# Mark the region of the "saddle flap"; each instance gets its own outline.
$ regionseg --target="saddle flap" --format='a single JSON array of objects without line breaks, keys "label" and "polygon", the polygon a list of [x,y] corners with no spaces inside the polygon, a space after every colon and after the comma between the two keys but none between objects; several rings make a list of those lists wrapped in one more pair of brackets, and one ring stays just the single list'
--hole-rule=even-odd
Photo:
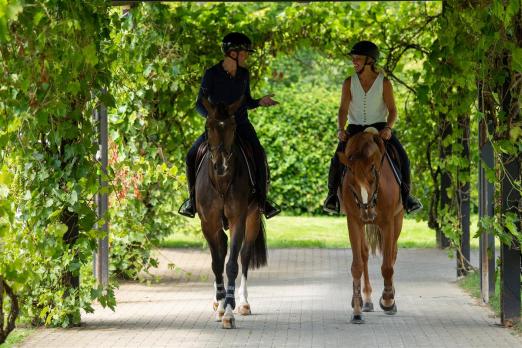
[{"label": "saddle flap", "polygon": [[249,171],[249,176],[252,187],[255,187],[255,174],[257,169],[255,164],[253,148],[249,142],[245,141],[240,137],[239,136],[236,138],[239,147],[243,155],[243,157],[247,165],[248,173]]},{"label": "saddle flap", "polygon": [[399,184],[400,187],[402,183],[401,170],[401,163],[399,159],[398,153],[395,147],[390,142],[386,142],[386,156],[391,167],[398,184]]}]

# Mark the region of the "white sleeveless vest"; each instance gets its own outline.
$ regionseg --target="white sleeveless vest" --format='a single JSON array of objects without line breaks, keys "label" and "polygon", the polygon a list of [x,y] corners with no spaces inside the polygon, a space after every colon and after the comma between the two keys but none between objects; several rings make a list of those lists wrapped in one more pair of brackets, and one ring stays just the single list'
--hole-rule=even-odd
[{"label": "white sleeveless vest", "polygon": [[384,77],[383,73],[380,73],[366,94],[363,89],[357,74],[355,73],[351,78],[351,83],[350,87],[351,95],[351,101],[349,106],[348,119],[349,124],[360,125],[367,125],[382,122],[386,122],[388,114],[388,110],[384,102],[383,93],[383,83]]}]

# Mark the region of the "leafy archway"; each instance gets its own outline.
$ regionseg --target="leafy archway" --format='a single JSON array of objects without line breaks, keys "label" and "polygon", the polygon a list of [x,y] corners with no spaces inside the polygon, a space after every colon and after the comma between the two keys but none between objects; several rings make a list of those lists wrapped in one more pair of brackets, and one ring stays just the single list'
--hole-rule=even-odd
[{"label": "leafy archway", "polygon": [[[30,5],[20,0],[0,1],[0,138],[2,161],[0,176],[0,236],[2,240],[0,275],[21,300],[21,314],[30,321],[65,326],[79,322],[79,307],[89,311],[94,298],[109,306],[115,305],[111,287],[104,289],[95,285],[90,270],[91,255],[101,234],[93,227],[96,220],[93,197],[97,190],[96,137],[92,111],[100,101],[109,107],[111,127],[111,168],[109,175],[112,182],[111,241],[114,273],[133,278],[139,271],[155,265],[150,251],[160,238],[173,230],[184,228],[184,222],[172,214],[184,191],[183,156],[191,141],[202,130],[202,119],[192,110],[202,71],[221,57],[217,45],[226,31],[239,30],[250,34],[259,49],[251,70],[256,92],[266,88],[283,90],[282,100],[294,106],[282,109],[289,121],[283,135],[271,126],[282,116],[273,109],[260,116],[259,129],[273,146],[276,178],[272,188],[276,194],[297,196],[302,186],[317,188],[291,201],[287,208],[294,212],[317,213],[320,179],[324,172],[320,160],[329,157],[335,139],[328,137],[328,127],[335,124],[335,89],[339,89],[339,80],[309,96],[315,82],[291,81],[287,77],[306,74],[292,63],[276,60],[278,56],[314,58],[315,68],[341,79],[349,72],[341,68],[350,46],[361,38],[377,41],[384,54],[382,67],[395,84],[401,104],[400,138],[407,144],[414,168],[417,194],[431,204],[428,218],[431,226],[450,237],[456,249],[460,244],[462,207],[469,193],[470,167],[479,162],[476,148],[469,145],[468,131],[481,120],[497,126],[486,136],[501,159],[496,182],[505,177],[504,189],[520,193],[520,175],[513,177],[512,163],[520,165],[521,120],[519,111],[521,60],[520,0],[468,3],[451,1],[442,3],[282,3],[214,4],[186,3],[138,5],[125,16],[102,0],[77,1],[39,0]],[[520,242],[520,210],[508,202],[492,219],[483,219],[483,225],[494,230],[508,246]],[[310,149],[302,138],[291,144],[312,155],[306,162],[299,158],[285,166],[276,163],[280,134],[289,139],[303,133],[325,148]],[[477,111],[477,80],[484,99]],[[71,279],[82,273],[82,284],[71,284]],[[325,134],[318,138],[309,126]],[[315,175],[308,175],[313,162]]]}]

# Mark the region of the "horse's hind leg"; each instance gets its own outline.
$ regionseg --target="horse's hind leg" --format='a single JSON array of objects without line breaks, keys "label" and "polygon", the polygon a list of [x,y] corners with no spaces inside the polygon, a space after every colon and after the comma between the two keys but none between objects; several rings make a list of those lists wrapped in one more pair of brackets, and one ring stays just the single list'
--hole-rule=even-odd
[{"label": "horse's hind leg", "polygon": [[247,284],[248,272],[252,255],[252,253],[258,233],[263,233],[260,230],[260,216],[258,212],[251,214],[247,217],[245,239],[241,251],[241,257],[242,271],[241,284],[239,290],[239,303],[237,311],[242,315],[251,315],[251,310],[250,305],[248,302],[248,297]]},{"label": "horse's hind leg", "polygon": [[215,288],[214,310],[216,311],[216,321],[221,321],[225,311],[225,297],[226,295],[223,278],[224,266],[227,250],[227,237],[223,230],[219,228],[217,233],[210,235],[205,234],[208,242],[212,258],[212,269],[215,276],[214,288]]},{"label": "horse's hind leg", "polygon": [[363,307],[362,312],[373,312],[374,309],[371,297],[372,289],[369,278],[368,268],[369,250],[368,245],[365,238],[363,241],[362,255],[363,263],[363,275],[364,279],[363,298]]}]

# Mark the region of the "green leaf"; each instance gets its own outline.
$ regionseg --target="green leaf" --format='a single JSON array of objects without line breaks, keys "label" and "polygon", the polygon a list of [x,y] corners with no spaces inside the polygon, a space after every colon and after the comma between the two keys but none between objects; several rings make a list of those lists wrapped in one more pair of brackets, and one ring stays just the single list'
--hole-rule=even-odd
[{"label": "green leaf", "polygon": [[78,201],[78,194],[76,190],[73,190],[70,195],[69,202],[71,206],[74,206]]},{"label": "green leaf", "polygon": [[518,72],[521,73],[522,71],[522,48],[518,47],[515,47],[512,51],[512,66],[513,70]]},{"label": "green leaf", "polygon": [[89,65],[94,66],[98,63],[98,59],[97,54],[96,47],[95,45],[91,43],[83,48],[82,52],[84,57],[85,62]]}]

